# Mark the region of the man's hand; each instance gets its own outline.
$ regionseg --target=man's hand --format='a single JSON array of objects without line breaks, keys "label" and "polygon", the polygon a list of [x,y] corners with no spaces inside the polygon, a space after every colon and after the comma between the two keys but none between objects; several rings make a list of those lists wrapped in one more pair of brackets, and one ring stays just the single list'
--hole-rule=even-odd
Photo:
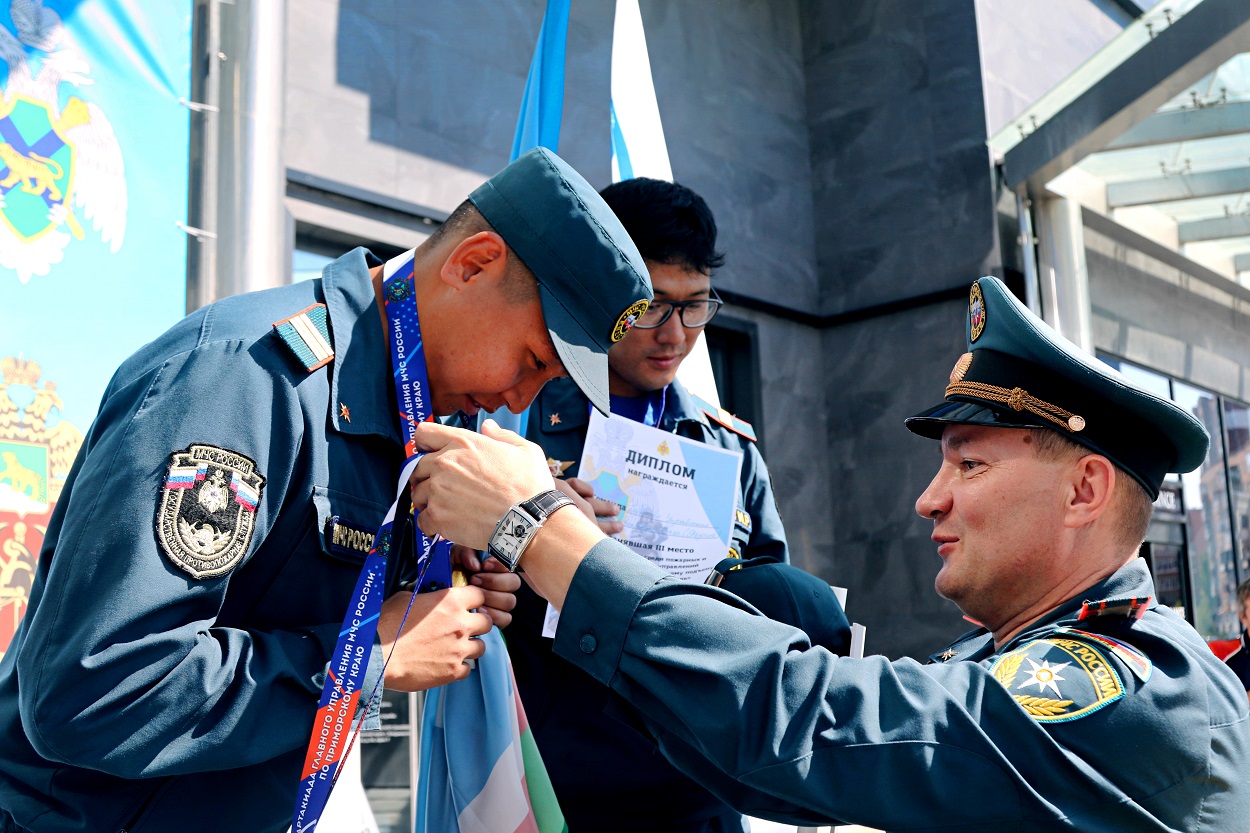
[{"label": "man's hand", "polygon": [[476,637],[487,633],[492,626],[492,617],[473,609],[486,606],[486,594],[481,588],[469,586],[419,594],[413,603],[402,633],[396,636],[411,594],[405,591],[397,592],[383,603],[378,625],[378,633],[385,656],[391,656],[384,678],[385,688],[403,691],[419,691],[466,678],[471,669],[465,660],[478,658],[484,653],[485,643]]},{"label": "man's hand", "polygon": [[624,523],[614,519],[621,513],[621,507],[610,501],[596,497],[590,484],[577,478],[570,478],[566,480],[555,479],[555,487],[571,498],[574,503],[590,520],[595,521],[603,532],[608,535],[615,535],[624,530]]},{"label": "man's hand", "polygon": [[[419,510],[418,523],[427,535],[440,534],[452,541],[478,550],[485,548],[496,525],[510,507],[555,487],[542,450],[512,432],[500,428],[491,420],[484,421],[481,435],[431,422],[419,424],[414,438],[418,447],[427,452],[418,465],[412,479],[413,505]],[[585,554],[604,538],[599,526],[580,513],[561,508],[554,512],[536,534],[524,556],[525,577],[538,594],[561,609],[572,577]]]},{"label": "man's hand", "polygon": [[520,577],[510,571],[496,559],[482,559],[477,551],[460,545],[453,545],[451,559],[454,567],[459,567],[470,574],[469,585],[483,589],[486,603],[482,609],[500,629],[506,628],[512,621],[511,611],[516,607],[515,592],[520,588]]},{"label": "man's hand", "polygon": [[497,523],[512,506],[553,488],[554,483],[541,449],[512,432],[501,428],[492,420],[485,420],[480,434],[431,422],[422,423],[416,428],[415,441],[420,449],[427,452],[418,465],[412,479],[412,495],[420,528],[428,535],[439,534],[451,541],[479,550],[485,549]]}]

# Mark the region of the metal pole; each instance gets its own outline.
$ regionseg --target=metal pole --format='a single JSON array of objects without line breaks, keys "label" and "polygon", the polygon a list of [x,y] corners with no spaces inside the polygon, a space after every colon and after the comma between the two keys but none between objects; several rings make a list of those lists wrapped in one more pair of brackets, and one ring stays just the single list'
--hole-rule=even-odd
[{"label": "metal pole", "polygon": [[1038,204],[1041,304],[1044,318],[1061,334],[1081,348],[1092,354],[1094,350],[1091,325],[1091,309],[1080,203],[1065,198],[1049,196]]},{"label": "metal pole", "polygon": [[288,283],[288,224],[285,206],[285,171],[282,154],[282,135],[285,70],[285,0],[205,0],[205,68],[202,100],[189,104],[202,120],[199,198],[187,232],[195,237],[187,301],[188,311],[230,295]]},{"label": "metal pole", "polygon": [[1022,190],[1016,194],[1020,242],[1024,269],[1025,297],[1026,306],[1037,315],[1042,315],[1035,240],[1031,212],[1033,203]]}]

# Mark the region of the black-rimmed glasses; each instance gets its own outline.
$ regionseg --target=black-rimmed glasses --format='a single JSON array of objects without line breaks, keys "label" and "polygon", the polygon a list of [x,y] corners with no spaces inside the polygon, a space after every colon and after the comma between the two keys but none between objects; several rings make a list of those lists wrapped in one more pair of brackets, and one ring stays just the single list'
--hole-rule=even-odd
[{"label": "black-rimmed glasses", "polygon": [[642,329],[653,329],[662,326],[676,310],[683,327],[696,328],[707,325],[715,316],[723,302],[712,288],[710,297],[676,302],[657,300],[652,302],[644,314],[635,321],[633,326]]}]

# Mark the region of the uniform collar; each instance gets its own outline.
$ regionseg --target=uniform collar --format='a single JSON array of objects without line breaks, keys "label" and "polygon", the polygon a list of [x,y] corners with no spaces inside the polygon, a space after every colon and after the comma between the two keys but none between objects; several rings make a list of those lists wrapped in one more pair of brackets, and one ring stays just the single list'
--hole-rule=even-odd
[{"label": "uniform collar", "polygon": [[1144,559],[1135,558],[1106,579],[1092,586],[1030,624],[1016,635],[998,651],[994,651],[992,634],[982,627],[961,637],[945,650],[931,655],[930,662],[947,662],[955,659],[979,661],[1062,626],[1087,626],[1093,621],[1115,619],[1122,620],[1136,618],[1131,613],[1156,606],[1154,599],[1154,586]]},{"label": "uniform collar", "polygon": [[[330,383],[329,422],[336,431],[347,434],[376,434],[400,443],[401,439],[394,406],[387,347],[369,269],[383,263],[365,248],[356,248],[327,265],[323,271],[322,288],[329,315],[335,358],[330,367]],[[348,407],[350,419],[343,415],[342,406]]]},{"label": "uniform collar", "polygon": [[[570,379],[557,379],[544,386],[539,396],[538,409],[542,433],[558,433],[585,428],[589,420],[589,401]],[[669,386],[658,427],[662,430],[673,431],[680,422],[693,421],[708,427],[707,417],[690,394],[679,381],[675,380]]]},{"label": "uniform collar", "polygon": [[542,388],[530,419],[540,419],[540,430],[545,434],[562,433],[585,428],[589,421],[589,401],[571,379],[564,378],[551,381]]},{"label": "uniform collar", "polygon": [[674,379],[669,387],[664,412],[661,417],[659,428],[666,430],[674,430],[679,423],[689,421],[697,422],[709,428],[709,422],[702,408],[697,404],[692,396],[678,380]]}]

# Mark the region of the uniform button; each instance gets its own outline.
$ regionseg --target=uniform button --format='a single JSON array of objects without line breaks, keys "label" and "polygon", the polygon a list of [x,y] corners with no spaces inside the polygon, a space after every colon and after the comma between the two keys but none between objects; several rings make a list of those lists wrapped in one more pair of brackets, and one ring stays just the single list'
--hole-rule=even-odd
[{"label": "uniform button", "polygon": [[594,652],[597,648],[597,638],[592,634],[584,634],[580,641],[580,648],[583,653],[590,654]]}]

